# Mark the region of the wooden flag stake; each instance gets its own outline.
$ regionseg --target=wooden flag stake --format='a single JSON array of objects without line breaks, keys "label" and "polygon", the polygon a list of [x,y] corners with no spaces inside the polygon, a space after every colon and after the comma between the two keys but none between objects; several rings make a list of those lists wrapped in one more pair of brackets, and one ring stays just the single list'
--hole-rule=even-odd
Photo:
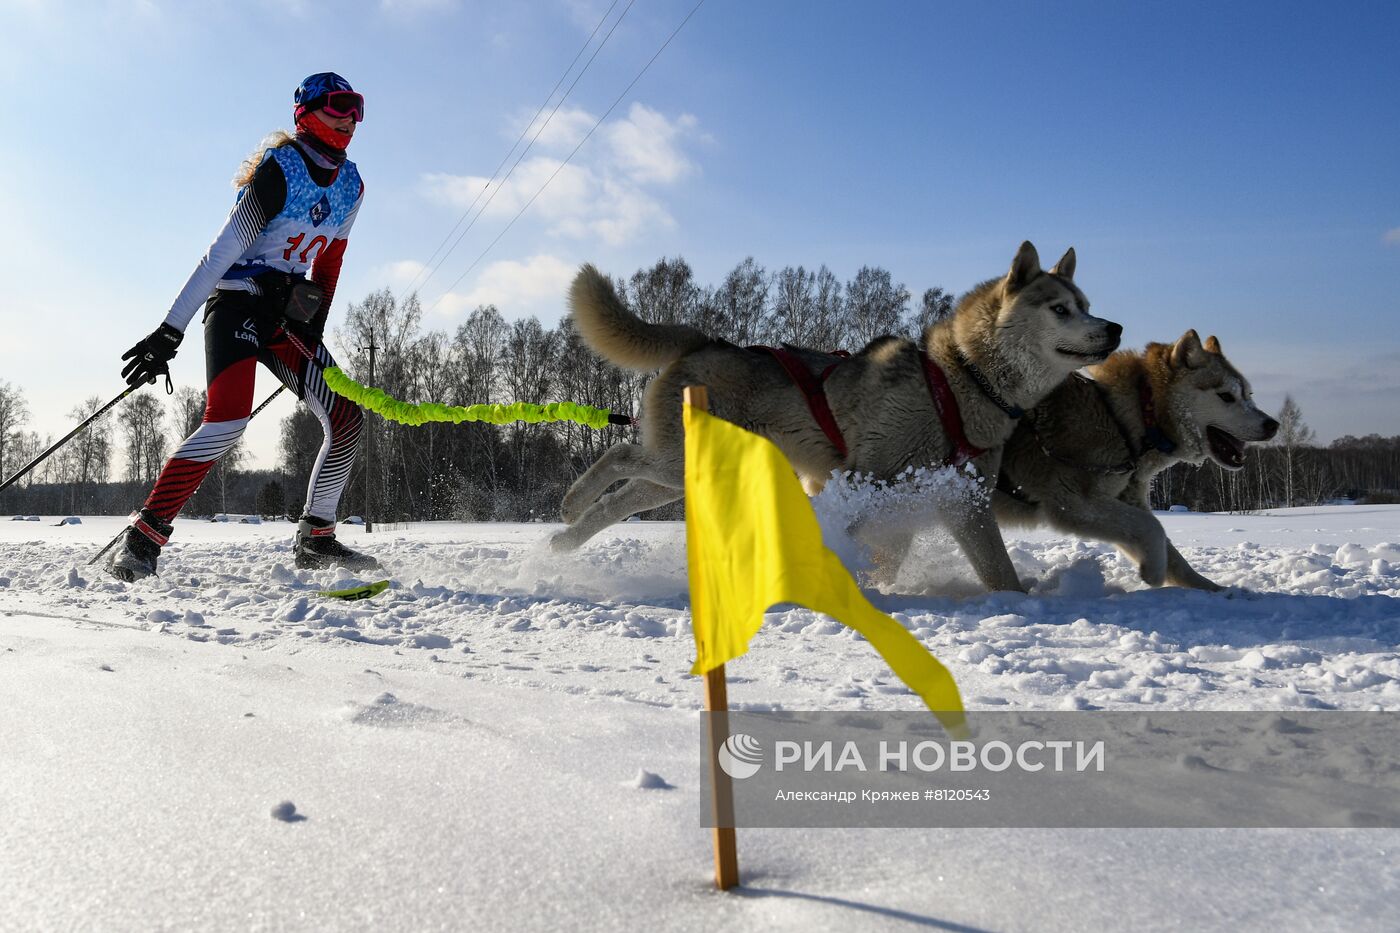
[{"label": "wooden flag stake", "polygon": [[[721,890],[728,890],[739,885],[739,875],[731,778],[718,767],[718,752],[728,737],[728,717],[727,684],[724,664],[704,674],[704,700],[708,723],[708,749],[714,819],[713,836],[716,886]],[[684,388],[684,403],[708,413],[707,390],[703,385]]]},{"label": "wooden flag stake", "polygon": [[718,752],[728,737],[728,712],[726,676],[723,664],[705,674],[705,707],[709,715],[709,750],[715,826],[713,832],[716,886],[721,890],[728,890],[739,885],[739,874],[733,800],[733,789],[730,777],[717,767]]}]

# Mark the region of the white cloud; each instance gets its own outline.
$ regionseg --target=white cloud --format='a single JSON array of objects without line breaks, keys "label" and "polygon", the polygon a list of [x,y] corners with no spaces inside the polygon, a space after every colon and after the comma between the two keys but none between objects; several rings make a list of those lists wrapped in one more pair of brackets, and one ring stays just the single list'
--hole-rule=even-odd
[{"label": "white cloud", "polygon": [[1383,241],[1389,245],[1400,245],[1400,226],[1389,230],[1383,235]]},{"label": "white cloud", "polygon": [[449,293],[436,303],[435,311],[451,316],[487,304],[495,305],[507,319],[522,318],[534,314],[548,321],[557,319],[563,311],[567,289],[577,270],[576,265],[550,254],[540,254],[523,261],[505,260],[490,263],[479,275],[473,288],[465,293]]},{"label": "white cloud", "polygon": [[589,212],[560,217],[551,229],[553,234],[582,240],[601,239],[609,246],[620,246],[634,239],[644,231],[674,228],[675,222],[660,201],[638,188],[610,180],[603,180],[598,189]]},{"label": "white cloud", "polygon": [[[539,215],[551,220],[588,210],[591,190],[596,186],[587,169],[572,164],[561,167],[561,160],[540,156],[520,163],[505,183],[487,187],[488,178],[481,176],[456,176],[438,173],[424,176],[424,187],[430,199],[447,204],[460,211],[472,208],[474,214],[480,210],[484,219],[510,219],[539,191],[539,196],[530,209]],[[552,175],[554,179],[541,191]]]},{"label": "white cloud", "polygon": [[430,201],[461,209],[467,208],[482,192],[488,179],[477,176],[460,176],[443,173],[427,173],[421,177],[420,190],[424,197]]},{"label": "white cloud", "polygon": [[[540,136],[539,148],[558,154],[533,155],[520,163],[505,182],[488,189],[485,176],[436,173],[423,176],[420,188],[426,198],[461,212],[472,206],[495,229],[512,218],[536,195],[525,216],[542,222],[548,235],[581,240],[599,240],[616,247],[658,230],[673,228],[676,223],[655,191],[699,171],[682,149],[682,142],[698,135],[696,118],[686,114],[673,119],[642,104],[633,104],[626,116],[602,125],[600,146],[583,148],[575,160],[565,165],[560,157],[574,147],[597,119],[581,109],[561,110]],[[527,118],[520,116],[517,127]]]},{"label": "white cloud", "polygon": [[392,262],[376,268],[373,272],[374,281],[386,282],[396,294],[401,292],[418,279],[421,285],[421,275],[426,269],[425,264],[417,260],[409,259]]},{"label": "white cloud", "polygon": [[694,131],[698,122],[693,115],[683,114],[674,121],[640,103],[632,103],[626,118],[609,124],[605,128],[611,155],[617,166],[635,182],[670,184],[695,170],[694,164],[679,150],[678,143],[681,137]]},{"label": "white cloud", "polygon": [[566,155],[582,140],[596,121],[596,117],[582,109],[562,107],[552,114],[547,110],[537,112],[521,112],[509,127],[503,131],[503,136],[513,142],[521,135],[521,128],[531,121],[521,146],[528,145],[534,139],[532,150],[553,151]]},{"label": "white cloud", "polygon": [[[572,164],[562,165],[559,159],[542,157],[522,162],[506,184],[493,193],[488,190],[477,203],[472,214],[480,210],[483,222],[497,224],[511,220],[534,194],[539,193],[529,212],[544,223],[549,235],[583,240],[600,238],[613,247],[630,241],[647,231],[674,227],[674,221],[662,203],[642,188],[623,179]],[[485,177],[435,174],[424,177],[424,187],[429,197],[461,211],[469,207],[488,181]],[[541,188],[552,175],[553,181]]]}]

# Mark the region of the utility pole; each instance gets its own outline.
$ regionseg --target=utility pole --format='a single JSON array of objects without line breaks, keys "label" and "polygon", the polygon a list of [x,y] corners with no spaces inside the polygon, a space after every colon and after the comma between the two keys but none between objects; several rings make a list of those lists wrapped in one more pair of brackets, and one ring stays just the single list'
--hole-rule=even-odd
[{"label": "utility pole", "polygon": [[[366,534],[372,532],[372,521],[370,515],[371,498],[373,493],[372,470],[374,458],[373,432],[371,426],[372,422],[367,418],[365,427],[367,443],[366,448],[365,477],[365,513],[364,517]],[[367,351],[369,355],[369,385],[373,387],[376,383],[375,373],[376,351],[380,348],[375,344],[373,327],[369,333],[369,344],[359,348],[361,352]]]}]

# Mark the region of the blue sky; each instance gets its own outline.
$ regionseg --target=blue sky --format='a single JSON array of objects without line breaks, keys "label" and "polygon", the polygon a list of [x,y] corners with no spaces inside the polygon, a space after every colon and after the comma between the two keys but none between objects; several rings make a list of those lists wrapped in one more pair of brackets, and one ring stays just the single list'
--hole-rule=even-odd
[{"label": "blue sky", "polygon": [[[1400,429],[1400,117],[1393,98],[1400,83],[1400,8],[1393,4],[991,4],[708,1],[534,205],[469,274],[458,280],[691,9],[695,0],[637,0],[503,192],[423,289],[431,326],[450,330],[477,302],[494,301],[506,316],[558,320],[566,279],[583,260],[623,274],[665,255],[689,258],[701,281],[715,282],[748,254],[768,266],[826,264],[847,279],[863,264],[885,265],[916,294],[932,284],[958,291],[1004,270],[1021,239],[1033,239],[1048,261],[1075,245],[1079,280],[1098,313],[1124,324],[1126,345],[1173,339],[1190,326],[1217,336],[1271,411],[1291,392],[1320,438]],[[0,0],[0,266],[7,296],[0,304],[0,377],[25,389],[36,430],[58,433],[82,397],[117,393],[120,353],[157,324],[229,209],[233,168],[267,131],[290,124],[290,91],[306,73],[333,68],[367,95],[367,119],[351,148],[368,184],[331,320],[373,288],[404,287],[443,239],[612,1],[548,0],[514,4],[417,0],[337,3]],[[271,467],[283,398],[249,432],[258,464]],[[203,385],[202,337],[195,326],[173,368],[178,382]],[[261,372],[259,398],[275,385]]]}]

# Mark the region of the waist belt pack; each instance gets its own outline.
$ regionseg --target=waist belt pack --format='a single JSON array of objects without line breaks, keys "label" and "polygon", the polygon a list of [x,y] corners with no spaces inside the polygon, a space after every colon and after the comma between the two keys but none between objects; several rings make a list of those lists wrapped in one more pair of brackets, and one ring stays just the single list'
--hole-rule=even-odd
[{"label": "waist belt pack", "polygon": [[284,314],[288,319],[298,323],[306,323],[315,318],[321,307],[324,297],[324,291],[321,286],[309,280],[303,279],[293,284],[289,290],[287,301],[284,307]]},{"label": "waist belt pack", "polygon": [[301,276],[280,272],[265,272],[253,277],[272,308],[279,310],[287,320],[297,323],[308,323],[317,315],[324,299],[324,291],[321,286]]}]

